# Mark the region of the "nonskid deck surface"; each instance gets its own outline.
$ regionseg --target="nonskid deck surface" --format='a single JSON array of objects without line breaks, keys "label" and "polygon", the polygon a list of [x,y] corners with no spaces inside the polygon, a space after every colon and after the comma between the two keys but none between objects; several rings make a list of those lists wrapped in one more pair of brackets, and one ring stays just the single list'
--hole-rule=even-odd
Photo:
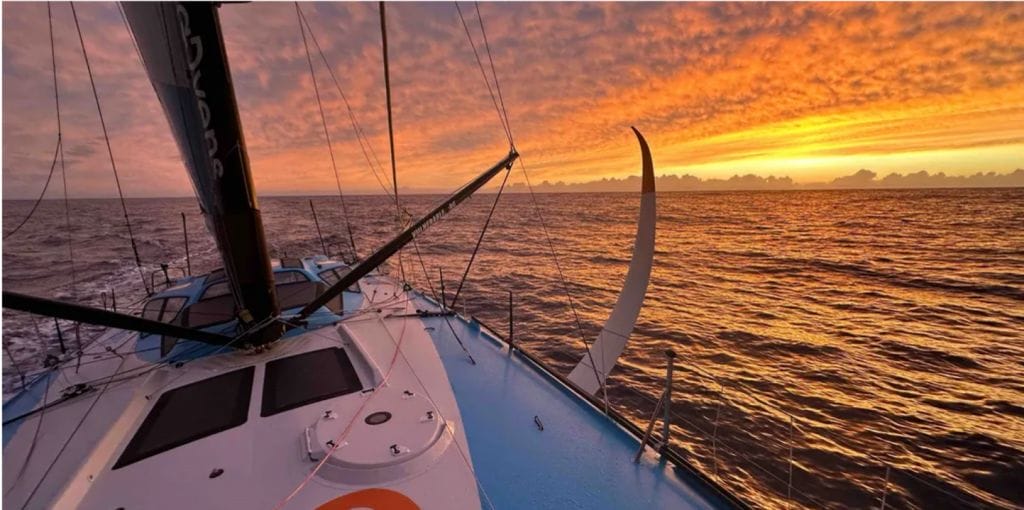
[{"label": "nonskid deck surface", "polygon": [[[639,464],[632,463],[639,444],[637,439],[519,354],[509,355],[506,347],[476,322],[455,316],[448,318],[450,329],[444,317],[428,317],[423,319],[445,366],[461,413],[477,478],[482,488],[482,505],[497,508],[575,508],[598,509],[652,508],[726,508],[730,506],[697,478],[658,459],[655,455],[645,455]],[[451,333],[453,328],[477,363],[473,365]],[[416,300],[418,309],[437,310],[432,301],[421,297]]]}]

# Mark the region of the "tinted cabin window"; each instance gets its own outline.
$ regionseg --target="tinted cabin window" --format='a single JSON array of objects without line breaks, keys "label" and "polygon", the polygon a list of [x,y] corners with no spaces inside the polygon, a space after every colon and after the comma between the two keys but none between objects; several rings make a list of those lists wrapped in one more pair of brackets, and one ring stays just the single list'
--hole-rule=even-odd
[{"label": "tinted cabin window", "polygon": [[176,318],[187,300],[185,297],[178,297],[174,298],[167,298],[164,306],[162,315],[160,320],[164,322],[173,322]]},{"label": "tinted cabin window", "polygon": [[230,294],[231,292],[228,282],[222,281],[209,286],[205,290],[200,299],[206,299]]},{"label": "tinted cabin window", "polygon": [[182,322],[184,326],[195,328],[200,328],[229,321],[235,319],[236,313],[235,301],[232,295],[228,294],[212,298],[204,299],[193,304],[185,310]]},{"label": "tinted cabin window", "polygon": [[345,394],[361,391],[363,387],[345,351],[340,348],[328,348],[272,361],[267,363],[264,383],[261,416],[269,416],[295,408]]},{"label": "tinted cabin window", "polygon": [[[342,266],[342,267],[333,268],[322,271],[317,275],[329,285],[333,285],[339,281],[344,276],[348,274],[351,270],[349,267]],[[354,283],[345,290],[349,292],[360,292],[358,283]]]},{"label": "tinted cabin window", "polygon": [[274,272],[274,278],[275,284],[280,284],[300,282],[306,282],[310,280],[304,273],[297,271],[284,271],[280,272]]},{"label": "tinted cabin window", "polygon": [[280,309],[284,310],[305,305],[312,301],[324,291],[323,284],[316,282],[304,281],[302,282],[280,284],[276,285],[276,292]]},{"label": "tinted cabin window", "polygon": [[159,320],[164,302],[164,299],[155,299],[148,302],[144,307],[142,315],[143,318],[151,320]]},{"label": "tinted cabin window", "polygon": [[207,278],[207,282],[214,282],[225,278],[226,274],[224,269],[218,269],[209,273]]},{"label": "tinted cabin window", "polygon": [[318,275],[321,279],[329,285],[332,285],[336,283],[340,280],[341,274],[334,269],[328,269],[320,272]]},{"label": "tinted cabin window", "polygon": [[165,322],[171,322],[175,320],[187,300],[185,297],[172,297],[174,298],[157,299],[151,300],[145,306],[142,314],[143,318]]},{"label": "tinted cabin window", "polygon": [[240,425],[246,422],[255,367],[242,369],[193,383],[168,391],[161,395],[112,469],[117,469],[177,447]]}]

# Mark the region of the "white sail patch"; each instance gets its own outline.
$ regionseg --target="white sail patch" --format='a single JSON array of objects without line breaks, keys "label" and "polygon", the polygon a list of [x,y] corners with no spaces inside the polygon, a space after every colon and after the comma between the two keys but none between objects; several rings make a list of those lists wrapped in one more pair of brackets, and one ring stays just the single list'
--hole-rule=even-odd
[{"label": "white sail patch", "polygon": [[640,133],[634,128],[641,146],[643,165],[643,187],[633,254],[622,290],[614,307],[597,338],[590,346],[588,351],[568,376],[569,380],[585,391],[594,394],[601,388],[625,348],[643,303],[649,281],[654,255],[656,223],[656,201],[654,183],[653,166],[648,146]]}]

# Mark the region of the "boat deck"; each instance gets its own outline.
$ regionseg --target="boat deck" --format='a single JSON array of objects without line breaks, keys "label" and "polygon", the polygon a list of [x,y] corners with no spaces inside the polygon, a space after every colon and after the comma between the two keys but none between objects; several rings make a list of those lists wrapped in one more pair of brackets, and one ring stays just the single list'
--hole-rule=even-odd
[{"label": "boat deck", "polygon": [[[424,317],[423,321],[441,357],[459,405],[476,474],[481,487],[481,502],[484,508],[576,508],[599,509],[644,508],[731,508],[730,504],[701,479],[648,453],[635,465],[632,460],[639,446],[637,439],[540,367],[516,351],[510,356],[506,344],[476,322],[458,317],[450,318],[451,329],[442,317]],[[437,310],[435,302],[421,296],[415,305],[417,309]],[[453,328],[477,363],[473,365],[451,333]]]}]

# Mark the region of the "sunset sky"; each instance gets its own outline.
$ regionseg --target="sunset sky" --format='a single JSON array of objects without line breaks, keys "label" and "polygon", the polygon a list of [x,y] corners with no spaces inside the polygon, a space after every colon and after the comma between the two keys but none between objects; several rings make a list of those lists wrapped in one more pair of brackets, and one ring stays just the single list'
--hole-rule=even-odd
[{"label": "sunset sky", "polygon": [[[642,129],[651,145],[658,173],[720,178],[738,174],[789,176],[798,182],[824,181],[868,167],[880,174],[926,170],[958,175],[992,171],[1004,173],[1024,165],[1024,3],[785,4],[483,3],[481,8],[516,142],[533,180],[578,182],[638,174],[639,156],[629,125]],[[389,4],[388,17],[399,185],[411,189],[453,189],[504,156],[508,146],[453,3]],[[335,187],[294,7],[291,3],[225,5],[220,12],[257,190],[260,194],[332,193]],[[130,197],[190,195],[190,186],[163,114],[114,3],[77,4],[125,193]],[[46,4],[3,4],[3,197],[33,198],[41,188],[52,159],[56,136]],[[303,8],[377,154],[387,166],[387,132],[377,3],[303,4]],[[115,189],[68,3],[53,3],[69,186],[73,197],[113,196]],[[382,192],[357,145],[343,104],[322,64],[316,68],[346,192]],[[472,3],[461,4],[477,43],[482,42]]]}]

